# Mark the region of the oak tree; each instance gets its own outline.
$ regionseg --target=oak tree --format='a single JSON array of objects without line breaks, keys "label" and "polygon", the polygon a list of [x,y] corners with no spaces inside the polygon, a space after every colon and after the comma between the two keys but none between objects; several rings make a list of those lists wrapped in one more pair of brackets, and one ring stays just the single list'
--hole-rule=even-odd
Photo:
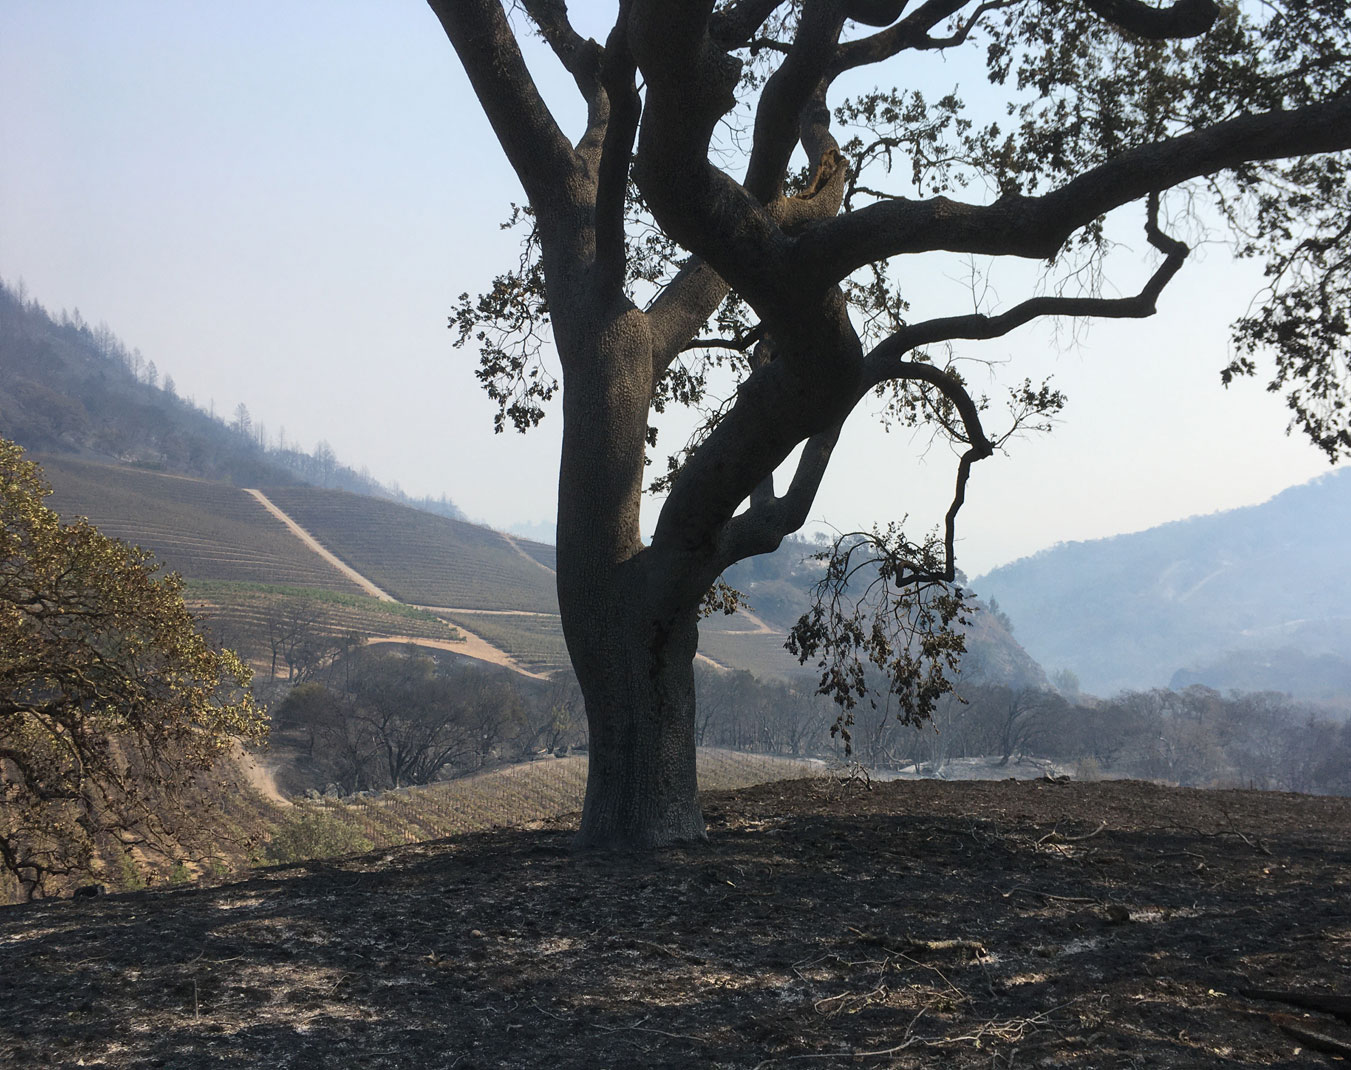
[{"label": "oak tree", "polygon": [[[498,426],[532,427],[560,385],[563,426],[558,523],[558,591],[564,631],[590,719],[589,776],[580,844],[650,846],[704,835],[695,786],[693,661],[701,606],[734,598],[716,582],[732,563],[771,550],[805,522],[845,419],[876,395],[888,419],[933,431],[955,445],[955,492],[931,539],[886,530],[871,538],[870,607],[825,592],[827,605],[800,622],[793,639],[845,705],[857,699],[868,661],[884,669],[909,716],[920,716],[947,687],[963,603],[954,581],[954,528],[971,468],[1020,427],[1043,425],[1064,399],[1047,383],[1012,383],[1007,408],[987,402],[962,374],[959,358],[1039,317],[1145,318],[1189,258],[1184,237],[1202,228],[1229,233],[1238,255],[1265,258],[1269,289],[1235,328],[1235,357],[1223,378],[1263,372],[1289,402],[1293,421],[1333,458],[1351,445],[1347,416],[1351,111],[1351,30],[1345,0],[628,0],[620,0],[604,42],[581,36],[559,0],[429,0],[529,201],[512,214],[526,234],[522,261],[454,309],[450,325],[480,353],[479,377],[498,407]],[[1041,264],[1047,272],[1022,300],[961,315],[930,315],[910,305],[914,279],[942,252]],[[654,481],[666,494],[649,543],[639,533],[653,411],[693,405],[703,424]],[[570,138],[550,110],[520,48],[519,34],[542,37],[579,92],[586,115]],[[968,49],[984,73],[971,98],[905,82],[924,53]],[[1117,281],[1123,296],[1105,296],[1100,276],[1115,229],[1129,225],[1145,238],[1141,282]],[[832,569],[841,578],[860,565],[857,539]],[[544,356],[550,340],[562,372],[559,383]]]},{"label": "oak tree", "polygon": [[198,777],[214,768],[240,742],[258,741],[265,735],[266,717],[248,693],[249,671],[232,652],[210,649],[183,603],[181,579],[175,574],[158,575],[149,553],[104,536],[84,519],[65,524],[42,500],[50,491],[37,467],[16,444],[0,438],[0,866],[29,898],[49,891],[64,878],[89,873],[99,857],[130,849],[180,851],[197,835],[203,801],[195,792]]}]

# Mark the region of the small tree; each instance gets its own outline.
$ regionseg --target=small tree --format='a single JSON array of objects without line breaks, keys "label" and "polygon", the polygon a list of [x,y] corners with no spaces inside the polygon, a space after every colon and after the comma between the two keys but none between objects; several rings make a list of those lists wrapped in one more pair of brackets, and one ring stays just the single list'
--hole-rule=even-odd
[{"label": "small tree", "polygon": [[170,851],[193,836],[195,778],[215,766],[237,741],[258,741],[265,735],[265,716],[248,694],[249,671],[232,652],[211,650],[183,605],[181,580],[174,574],[159,577],[148,553],[104,536],[83,519],[65,526],[42,502],[50,489],[16,444],[0,439],[0,752],[0,864],[31,899],[49,890],[53,879],[92,871],[100,848]]}]

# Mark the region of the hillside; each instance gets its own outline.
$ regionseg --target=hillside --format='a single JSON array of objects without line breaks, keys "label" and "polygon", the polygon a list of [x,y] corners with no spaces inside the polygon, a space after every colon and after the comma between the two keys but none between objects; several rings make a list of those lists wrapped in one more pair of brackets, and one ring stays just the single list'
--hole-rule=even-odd
[{"label": "hillside", "polygon": [[151,549],[159,560],[188,579],[245,582],[319,588],[357,595],[359,588],[307,548],[246,491],[227,484],[50,456],[35,455],[54,491],[47,503],[63,516],[88,516],[105,534]]},{"label": "hillside", "polygon": [[522,547],[530,545],[481,526],[434,515],[394,503],[310,487],[265,487],[265,492],[271,500],[345,562],[404,603],[469,610],[511,610],[558,613],[553,572],[540,561],[548,548],[537,547],[533,556]]},{"label": "hillside", "polygon": [[577,817],[259,872],[242,882],[0,908],[0,1062],[6,1065],[200,1068],[225,1066],[496,1067],[720,1067],[735,1070],[847,1065],[984,1070],[994,1067],[1312,1067],[1351,1042],[1345,994],[1347,872],[1351,872],[1351,800],[1248,792],[1206,792],[1121,781],[1094,784],[898,782],[873,786],[827,779],[787,782],[704,798],[711,840],[646,855],[577,854],[568,847]]},{"label": "hillside", "polygon": [[[290,613],[305,590],[360,596],[359,587],[306,547],[242,488],[257,487],[344,563],[404,603],[436,608],[445,619],[496,646],[531,671],[548,672],[567,665],[554,587],[555,547],[467,523],[446,498],[414,502],[339,463],[325,447],[308,454],[269,438],[240,405],[231,425],[176,392],[172,376],[127,347],[106,325],[90,327],[77,312],[55,315],[0,281],[0,433],[24,445],[44,467],[55,490],[51,505],[65,515],[85,515],[109,534],[143,546],[197,586],[196,604],[211,616],[219,633],[249,647],[256,662],[270,621]],[[808,605],[818,566],[808,558],[819,546],[790,538],[777,553],[737,565],[728,579],[747,594],[753,613],[706,619],[702,626],[701,653],[720,666],[782,679],[808,671],[782,648],[786,633]],[[1022,685],[1045,685],[1045,674],[991,618],[982,617],[972,630],[968,671]],[[391,634],[387,613],[358,599],[338,616],[374,635],[423,634],[437,625]],[[336,621],[332,598],[310,615]],[[200,581],[214,583],[207,596]]]},{"label": "hillside", "polygon": [[[1018,638],[1035,658],[1051,669],[1072,668],[1087,691],[1105,694],[1121,689],[1166,686],[1174,679],[1221,688],[1259,686],[1313,699],[1336,700],[1351,669],[1351,468],[1344,467],[1256,506],[1183,520],[1141,532],[1097,541],[1062,544],[1000,568],[974,581],[981,592],[995,597],[1016,625]],[[1309,658],[1321,662],[1320,672],[1307,673]],[[1249,671],[1259,661],[1268,667],[1260,674]]]},{"label": "hillside", "polygon": [[[413,628],[370,599],[349,579],[307,547],[246,490],[228,484],[57,456],[38,456],[54,489],[51,506],[64,515],[84,515],[112,536],[149,548],[166,567],[181,572],[218,633],[261,657],[268,626],[308,589],[357,597],[337,616],[331,598],[313,612],[336,628],[340,619],[371,634],[445,638],[445,625]],[[529,671],[548,673],[569,665],[559,620],[554,578],[554,547],[377,498],[317,487],[267,486],[265,496],[353,570],[406,605],[429,607],[441,618],[500,649]],[[786,633],[808,606],[820,566],[811,556],[821,548],[806,540],[788,539],[778,551],[738,565],[727,576],[747,597],[752,611],[728,617],[716,613],[701,623],[701,652],[718,665],[783,679],[810,672],[783,648]],[[1020,686],[1046,686],[1046,676],[992,614],[977,612],[969,633],[968,680],[998,681]]]},{"label": "hillside", "polygon": [[126,465],[245,486],[315,484],[406,502],[436,513],[458,518],[463,516],[447,497],[414,499],[340,463],[324,442],[308,453],[254,425],[243,402],[235,410],[229,423],[215,414],[213,401],[203,405],[178,393],[168,366],[159,368],[137,350],[129,349],[105,323],[91,328],[76,310],[55,315],[0,280],[0,433],[33,452]]}]

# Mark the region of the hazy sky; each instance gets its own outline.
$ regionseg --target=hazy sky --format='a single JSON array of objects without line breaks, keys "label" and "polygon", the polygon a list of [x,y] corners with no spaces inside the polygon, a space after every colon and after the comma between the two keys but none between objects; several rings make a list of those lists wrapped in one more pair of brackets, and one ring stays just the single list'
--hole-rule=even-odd
[{"label": "hazy sky", "polygon": [[[92,325],[103,320],[188,394],[228,415],[241,400],[266,427],[310,448],[326,438],[342,460],[415,493],[448,494],[473,518],[498,526],[553,519],[559,419],[526,436],[491,434],[492,408],[474,380],[475,355],[452,347],[445,319],[458,293],[479,291],[515,260],[516,243],[497,225],[520,194],[434,16],[416,0],[237,0],[229,4],[135,0],[5,0],[0,6],[0,274],[54,311],[77,308]],[[1061,540],[1092,538],[1255,502],[1328,470],[1318,451],[1285,433],[1285,408],[1254,381],[1223,391],[1217,372],[1228,360],[1227,325],[1259,289],[1255,265],[1232,266],[1222,245],[1199,249],[1150,321],[1099,324],[1074,347],[1043,325],[962,352],[1000,363],[1004,378],[1053,374],[1071,402],[1054,435],[1025,441],[976,467],[962,519],[959,564],[972,575]],[[902,434],[886,435],[861,411],[847,433],[812,519],[845,530],[908,515],[915,530],[940,521],[954,472],[950,454]],[[916,317],[970,308],[971,296],[955,264],[915,264]],[[530,48],[543,83],[576,126],[570,85],[548,57]],[[1006,306],[1023,297],[1026,278],[1007,273],[990,293]],[[1116,284],[1131,293],[1153,266],[1128,261]],[[600,4],[573,4],[589,31],[601,34]],[[934,68],[932,89],[946,91],[961,76],[956,65]],[[1121,239],[1141,248],[1136,219],[1120,223]]]}]

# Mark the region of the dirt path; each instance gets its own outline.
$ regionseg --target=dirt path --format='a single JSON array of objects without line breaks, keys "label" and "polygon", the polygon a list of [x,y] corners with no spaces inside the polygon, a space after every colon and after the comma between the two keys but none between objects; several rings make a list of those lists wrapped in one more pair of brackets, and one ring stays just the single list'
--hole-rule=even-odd
[{"label": "dirt path", "polygon": [[754,635],[776,633],[781,630],[772,628],[762,619],[743,606],[737,612],[737,616],[743,617],[754,626],[750,629],[725,629],[722,634],[737,635]]},{"label": "dirt path", "polygon": [[546,572],[551,575],[556,575],[555,570],[546,565],[535,558],[522,549],[513,536],[503,532],[497,533],[510,545],[515,552]]},{"label": "dirt path", "polygon": [[268,512],[279,520],[310,549],[330,564],[369,595],[382,601],[393,602],[399,601],[343,562],[320,543],[317,539],[278,507],[259,490],[245,487],[247,492],[260,502]]},{"label": "dirt path", "polygon": [[274,769],[240,747],[234,755],[235,762],[250,785],[267,799],[279,805],[291,806],[290,800],[282,794],[277,785]]},{"label": "dirt path", "polygon": [[467,614],[491,616],[503,616],[545,618],[558,618],[560,614],[538,611],[514,610],[494,610],[457,607],[445,607],[422,605],[418,605],[414,607],[436,614]]},{"label": "dirt path", "polygon": [[546,675],[533,672],[525,668],[503,651],[458,624],[452,624],[465,638],[460,642],[408,636],[393,636],[375,637],[368,640],[368,645],[383,644],[409,644],[448,651],[478,660],[508,668],[521,675],[535,679],[547,679]]}]

